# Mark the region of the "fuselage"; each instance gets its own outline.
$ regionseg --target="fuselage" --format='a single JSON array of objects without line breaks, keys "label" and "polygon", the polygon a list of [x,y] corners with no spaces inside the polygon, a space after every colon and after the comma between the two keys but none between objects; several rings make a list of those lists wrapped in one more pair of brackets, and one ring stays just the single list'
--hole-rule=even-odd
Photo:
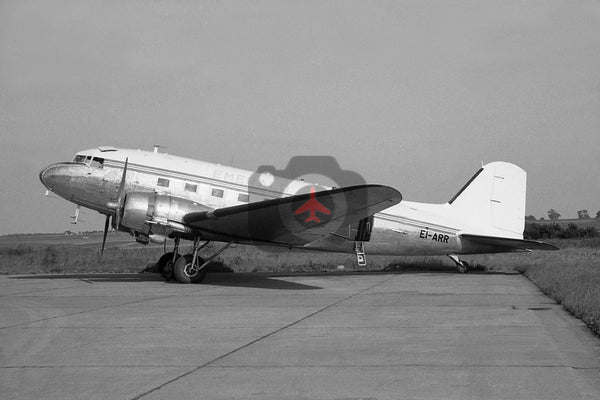
[{"label": "fuselage", "polygon": [[[188,200],[202,209],[210,210],[296,194],[300,188],[307,186],[307,181],[278,179],[271,185],[257,184],[254,179],[256,174],[252,171],[151,151],[102,147],[78,152],[73,161],[50,165],[40,173],[41,182],[51,191],[71,202],[107,215],[113,213],[118,190],[126,159],[128,163],[125,191],[154,192]],[[370,240],[364,245],[370,254],[405,255],[439,255],[460,253],[461,247],[458,233],[470,229],[468,225],[447,215],[448,204],[431,204],[404,201],[375,215]],[[302,247],[308,249],[343,252],[354,252],[354,243],[336,234]]]}]

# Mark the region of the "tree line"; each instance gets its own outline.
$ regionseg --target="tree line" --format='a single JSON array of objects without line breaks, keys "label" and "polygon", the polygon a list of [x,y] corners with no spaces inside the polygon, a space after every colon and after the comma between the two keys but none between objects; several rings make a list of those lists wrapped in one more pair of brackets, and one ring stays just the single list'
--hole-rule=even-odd
[{"label": "tree line", "polygon": [[[534,240],[543,239],[562,238],[566,239],[573,238],[585,238],[600,237],[600,232],[594,227],[581,227],[574,223],[569,223],[566,228],[556,223],[562,215],[555,210],[550,208],[547,213],[549,219],[553,222],[552,224],[544,223],[534,223],[538,220],[532,215],[525,217],[526,222],[524,233],[524,238]],[[587,209],[577,211],[578,219],[583,220],[589,220],[591,218]],[[595,218],[600,220],[600,211],[597,211]],[[542,217],[540,221],[545,220]]]},{"label": "tree line", "polygon": [[[555,222],[562,217],[560,213],[553,209],[549,209],[547,213],[549,219]],[[577,211],[578,219],[591,219],[589,212],[585,209]],[[538,219],[534,216],[530,215],[525,217],[525,221],[534,221]],[[600,219],[600,210],[596,214],[595,219]],[[543,216],[540,220],[544,220]]]},{"label": "tree line", "polygon": [[557,224],[549,224],[529,223],[525,225],[524,236],[525,239],[531,239],[533,240],[559,238],[563,239],[580,238],[591,238],[600,236],[598,230],[594,227],[580,227],[573,223],[569,223],[566,228],[564,228]]}]

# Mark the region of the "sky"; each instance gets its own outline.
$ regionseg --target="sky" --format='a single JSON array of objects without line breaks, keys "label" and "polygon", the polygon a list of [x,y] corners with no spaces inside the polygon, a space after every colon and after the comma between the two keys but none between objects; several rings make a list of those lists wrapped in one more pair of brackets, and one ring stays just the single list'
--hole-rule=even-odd
[{"label": "sky", "polygon": [[545,218],[550,207],[573,219],[582,208],[594,216],[600,208],[600,1],[279,1],[79,1],[0,0],[0,234],[102,230],[103,216],[87,210],[76,227],[69,224],[75,206],[62,199],[46,198],[37,174],[50,163],[70,160],[77,151],[103,145],[148,149],[159,143],[168,153],[250,169],[269,164],[281,169],[295,155],[326,155],[335,157],[342,168],[360,173],[367,182],[392,185],[408,200],[437,203],[448,200],[484,162],[505,161],[516,163],[528,172],[527,214]]}]

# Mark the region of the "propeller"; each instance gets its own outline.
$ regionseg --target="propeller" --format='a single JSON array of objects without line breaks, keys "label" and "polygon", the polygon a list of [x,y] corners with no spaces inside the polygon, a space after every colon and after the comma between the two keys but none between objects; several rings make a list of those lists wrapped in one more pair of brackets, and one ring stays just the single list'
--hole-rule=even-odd
[{"label": "propeller", "polygon": [[102,244],[101,251],[100,255],[102,255],[104,251],[107,235],[109,227],[110,219],[110,215],[106,215],[105,225],[104,226],[103,239]]},{"label": "propeller", "polygon": [[123,207],[124,207],[125,190],[126,176],[128,164],[128,158],[126,158],[123,173],[120,184],[118,189],[117,200],[117,206],[115,211],[115,215],[113,221],[117,230],[119,226],[121,221]]},{"label": "propeller", "polygon": [[[126,176],[128,164],[128,158],[126,158],[122,176],[119,186],[117,194],[117,200],[115,205],[109,205],[109,208],[115,208],[115,213],[113,217],[113,225],[117,230],[121,221],[122,212],[124,204],[125,192]],[[104,250],[108,231],[110,222],[110,214],[106,216],[106,217],[103,235],[103,239],[102,243],[101,254],[102,255]]]}]

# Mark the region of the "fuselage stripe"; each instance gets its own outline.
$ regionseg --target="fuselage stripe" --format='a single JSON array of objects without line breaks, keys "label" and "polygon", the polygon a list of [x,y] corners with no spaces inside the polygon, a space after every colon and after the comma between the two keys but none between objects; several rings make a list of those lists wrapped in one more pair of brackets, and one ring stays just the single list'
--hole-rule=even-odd
[{"label": "fuselage stripe", "polygon": [[[239,184],[186,172],[169,170],[163,168],[153,167],[141,164],[128,164],[128,170],[141,173],[164,177],[168,179],[177,179],[197,184],[205,184],[218,189],[225,189],[258,196],[265,198],[276,198],[287,195],[281,192],[264,188],[251,187],[247,185]],[[375,214],[375,218],[380,220],[417,228],[427,228],[451,233],[455,233],[457,229],[432,223],[427,223],[420,221],[416,221],[390,213],[381,212]],[[105,159],[105,166],[122,170],[124,167],[124,163],[116,160]]]}]

